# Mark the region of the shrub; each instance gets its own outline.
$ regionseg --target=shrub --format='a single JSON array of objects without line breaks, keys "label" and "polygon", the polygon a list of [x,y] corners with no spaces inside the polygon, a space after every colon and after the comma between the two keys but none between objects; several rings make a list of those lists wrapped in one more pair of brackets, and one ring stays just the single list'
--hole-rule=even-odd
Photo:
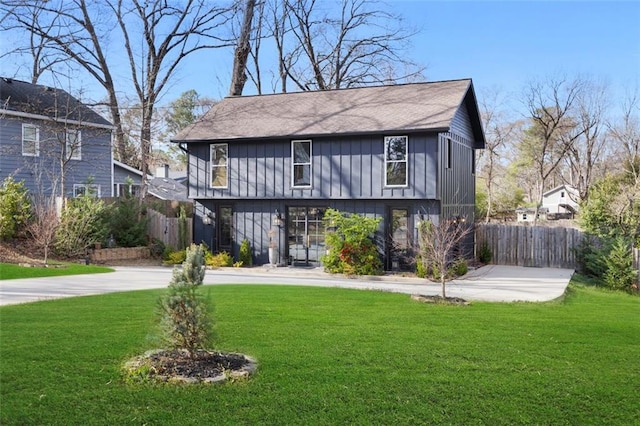
[{"label": "shrub", "polygon": [[345,214],[333,209],[328,209],[325,213],[324,220],[326,227],[334,230],[326,233],[325,238],[328,249],[328,253],[322,256],[321,260],[326,271],[332,273],[343,273],[349,275],[380,275],[382,271],[382,262],[375,243],[372,238],[379,226],[381,218],[370,218],[354,214]]},{"label": "shrub", "polygon": [[240,247],[239,254],[239,262],[241,262],[241,265],[249,267],[253,265],[253,261],[252,257],[251,248],[249,241],[245,238],[242,243]]},{"label": "shrub", "polygon": [[163,258],[166,248],[164,242],[157,238],[153,238],[153,239],[150,246],[151,255],[155,258]]},{"label": "shrub", "polygon": [[159,303],[162,316],[161,323],[163,328],[165,341],[173,348],[186,350],[193,357],[198,349],[203,349],[211,337],[211,323],[208,317],[207,305],[197,291],[198,287],[202,285],[205,273],[204,258],[204,251],[202,246],[191,245],[186,251],[186,258],[182,265],[182,269],[175,268],[168,290],[167,294],[162,297]]},{"label": "shrub", "polygon": [[28,192],[23,181],[17,182],[10,176],[5,178],[0,189],[0,239],[11,239],[15,237],[18,232],[27,222],[30,216],[31,204],[28,196]]},{"label": "shrub", "polygon": [[575,250],[576,258],[578,262],[578,269],[580,273],[590,276],[601,278],[607,270],[606,259],[611,249],[610,244],[606,239],[604,243],[601,243],[597,237],[587,234]]},{"label": "shrub", "polygon": [[636,280],[637,278],[637,273],[633,267],[633,262],[631,246],[623,237],[617,237],[614,241],[610,252],[605,261],[607,269],[604,275],[604,281],[606,286],[611,289],[632,292],[637,290]]},{"label": "shrub", "polygon": [[426,278],[427,274],[427,269],[422,258],[423,257],[418,256],[416,259],[416,276],[420,278]]},{"label": "shrub", "polygon": [[458,277],[466,275],[468,271],[468,266],[466,260],[462,258],[461,258],[457,260],[456,260],[452,266],[450,270],[454,277]]},{"label": "shrub", "polygon": [[108,225],[106,219],[106,207],[104,202],[87,194],[79,197],[67,200],[66,206],[63,210],[60,225],[57,230],[56,235],[55,249],[58,254],[70,257],[82,256],[86,254],[88,248],[105,239],[108,233]]},{"label": "shrub", "polygon": [[188,244],[188,220],[184,206],[181,205],[180,208],[178,218],[178,239],[179,237],[178,246],[179,249],[185,249]]},{"label": "shrub", "polygon": [[492,258],[492,253],[488,243],[484,240],[480,246],[478,253],[478,261],[484,264],[488,264],[491,262]]},{"label": "shrub", "polygon": [[215,255],[209,252],[205,252],[205,265],[214,268],[225,267],[229,267],[233,266],[233,257],[229,253],[225,252],[221,252]]},{"label": "shrub", "polygon": [[139,199],[130,195],[126,195],[112,205],[108,215],[109,219],[110,233],[113,237],[117,245],[123,247],[133,247],[146,245],[148,241],[147,235],[148,221],[146,214],[146,209]]},{"label": "shrub", "polygon": [[179,250],[175,251],[170,248],[167,248],[163,257],[163,263],[171,265],[175,265],[183,263],[186,259],[187,254],[185,250]]}]

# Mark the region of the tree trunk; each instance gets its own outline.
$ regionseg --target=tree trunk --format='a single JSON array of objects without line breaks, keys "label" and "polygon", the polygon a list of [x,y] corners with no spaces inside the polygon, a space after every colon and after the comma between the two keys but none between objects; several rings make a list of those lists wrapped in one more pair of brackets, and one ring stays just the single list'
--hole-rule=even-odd
[{"label": "tree trunk", "polygon": [[252,23],[255,5],[255,0],[247,0],[244,18],[240,36],[235,51],[231,85],[229,96],[241,96],[243,91],[244,86],[247,80],[246,67],[248,57],[250,50],[250,44],[249,40],[251,35]]}]

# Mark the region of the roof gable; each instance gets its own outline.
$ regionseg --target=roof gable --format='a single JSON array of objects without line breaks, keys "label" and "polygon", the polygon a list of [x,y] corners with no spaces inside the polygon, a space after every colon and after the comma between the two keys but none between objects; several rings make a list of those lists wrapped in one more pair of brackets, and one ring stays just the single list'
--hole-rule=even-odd
[{"label": "roof gable", "polygon": [[9,114],[36,116],[52,119],[58,121],[73,121],[78,124],[87,123],[103,126],[112,127],[111,123],[64,90],[3,77],[0,80],[0,109]]},{"label": "roof gable", "polygon": [[463,102],[467,103],[472,122],[478,145],[484,146],[484,139],[472,85],[470,79],[438,82],[366,87],[325,91],[303,92],[226,98],[217,104],[198,121],[180,132],[173,138],[173,142],[187,142],[288,137],[305,137],[335,134],[353,134],[428,131],[448,131],[455,113]]}]

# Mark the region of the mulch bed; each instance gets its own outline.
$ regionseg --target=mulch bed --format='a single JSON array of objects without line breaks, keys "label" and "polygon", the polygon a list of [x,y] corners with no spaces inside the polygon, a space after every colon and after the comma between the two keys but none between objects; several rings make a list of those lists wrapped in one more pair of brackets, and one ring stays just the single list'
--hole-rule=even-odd
[{"label": "mulch bed", "polygon": [[125,364],[125,369],[130,378],[149,379],[164,382],[203,383],[212,383],[244,378],[255,372],[257,365],[255,360],[243,354],[199,350],[191,357],[186,350],[151,350],[139,357],[134,358]]},{"label": "mulch bed", "polygon": [[448,297],[444,298],[438,295],[425,295],[415,294],[410,296],[412,300],[414,300],[425,303],[443,304],[460,305],[469,305],[470,303],[464,299],[455,297]]}]

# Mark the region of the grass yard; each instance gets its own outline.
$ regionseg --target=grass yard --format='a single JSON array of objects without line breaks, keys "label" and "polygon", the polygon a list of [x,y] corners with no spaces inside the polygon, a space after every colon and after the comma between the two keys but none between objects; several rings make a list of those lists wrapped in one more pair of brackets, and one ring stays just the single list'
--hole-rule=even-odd
[{"label": "grass yard", "polygon": [[259,361],[258,373],[247,381],[211,386],[130,385],[123,382],[119,369],[125,360],[153,347],[154,307],[161,291],[145,291],[47,301],[0,308],[1,331],[0,368],[1,425],[32,424],[65,425],[73,424],[236,425],[276,424],[307,425],[357,424],[402,425],[427,424],[501,425],[526,424],[581,425],[595,424],[622,425],[639,424],[640,343],[640,298],[582,286],[572,286],[564,301],[539,304],[505,304],[475,303],[468,307],[419,304],[406,295],[340,289],[278,286],[205,286],[214,304],[217,348],[252,355]]},{"label": "grass yard", "polygon": [[70,263],[52,263],[47,267],[26,267],[15,264],[4,263],[0,263],[0,280],[4,280],[24,278],[35,278],[57,276],[103,273],[108,272],[113,272],[113,268],[95,265],[85,265]]}]

